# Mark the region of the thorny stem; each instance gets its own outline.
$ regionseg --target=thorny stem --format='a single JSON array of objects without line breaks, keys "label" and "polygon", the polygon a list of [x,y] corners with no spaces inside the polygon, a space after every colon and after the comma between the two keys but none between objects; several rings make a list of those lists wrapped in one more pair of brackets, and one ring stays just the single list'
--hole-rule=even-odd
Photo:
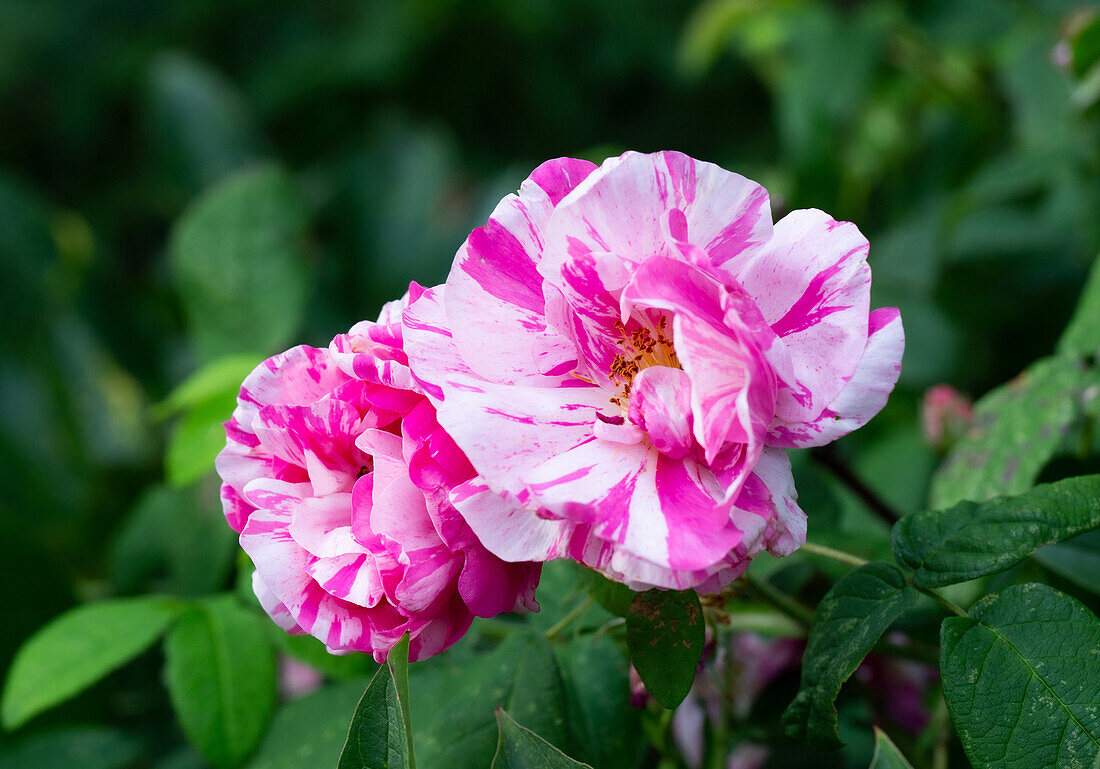
[{"label": "thorny stem", "polygon": [[589,596],[582,601],[544,633],[547,639],[552,639],[576,619],[586,612],[593,605],[593,599]]},{"label": "thorny stem", "polygon": [[815,448],[811,452],[811,456],[831,472],[866,504],[869,509],[891,526],[899,520],[901,515],[888,504],[874,491],[863,482],[840,456],[832,446]]}]

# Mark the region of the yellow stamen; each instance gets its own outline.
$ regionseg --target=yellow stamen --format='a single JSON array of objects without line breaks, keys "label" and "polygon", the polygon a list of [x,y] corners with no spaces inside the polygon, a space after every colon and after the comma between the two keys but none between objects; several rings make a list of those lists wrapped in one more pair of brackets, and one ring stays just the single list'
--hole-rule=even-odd
[{"label": "yellow stamen", "polygon": [[621,334],[619,345],[623,350],[612,362],[609,373],[610,378],[617,388],[617,395],[609,401],[625,412],[628,407],[634,377],[643,369],[653,366],[664,366],[674,368],[682,368],[676,354],[670,330],[666,330],[666,317],[662,314],[655,324],[651,324],[646,316],[631,318],[640,324],[628,333],[625,325],[617,321],[615,327]]}]

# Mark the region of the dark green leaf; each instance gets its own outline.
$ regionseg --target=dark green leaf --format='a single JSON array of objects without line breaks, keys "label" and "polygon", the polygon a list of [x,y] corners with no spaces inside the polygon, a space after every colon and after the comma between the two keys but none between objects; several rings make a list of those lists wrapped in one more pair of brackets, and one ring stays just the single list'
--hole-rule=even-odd
[{"label": "dark green leaf", "polygon": [[788,735],[822,748],[836,748],[842,744],[837,733],[837,711],[833,705],[842,685],[858,667],[891,624],[913,606],[917,598],[917,591],[909,585],[904,572],[893,564],[873,562],[853,570],[839,580],[823,598],[816,611],[803,658],[800,690],[782,718]]},{"label": "dark green leaf", "polygon": [[496,712],[499,734],[497,749],[491,769],[593,769],[587,764],[583,764],[568,757],[560,750],[530,730],[520,725],[502,708],[498,708]]},{"label": "dark green leaf", "polygon": [[222,423],[229,419],[233,411],[234,401],[231,397],[223,400],[211,400],[188,411],[174,427],[165,454],[165,474],[169,482],[177,488],[189,485],[206,475],[214,472],[214,462],[217,455],[226,444],[226,436]]},{"label": "dark green leaf", "polygon": [[[1070,355],[1095,355],[1100,352],[1100,258],[1094,264],[1086,284],[1083,289],[1073,316],[1059,342],[1059,350]],[[1094,25],[1100,37],[1100,15]]]},{"label": "dark green leaf", "polygon": [[649,590],[634,597],[627,619],[627,640],[631,661],[648,690],[661,705],[670,709],[679,705],[691,689],[703,651],[705,639],[704,622],[698,596],[694,591],[675,591]]},{"label": "dark green leaf", "polygon": [[413,719],[417,724],[415,744],[418,762],[423,767],[445,766],[449,769],[483,769],[491,763],[497,743],[497,728],[494,715],[496,707],[503,707],[553,744],[569,745],[566,698],[560,673],[550,644],[539,634],[517,631],[510,634],[492,653],[474,658],[453,671],[432,672],[445,677],[432,686],[427,682],[421,687],[418,671],[414,669],[414,683],[420,691],[434,688],[434,696],[418,696],[413,702]]},{"label": "dark green leaf", "polygon": [[12,730],[37,714],[73,696],[147,649],[163,634],[178,612],[178,605],[170,599],[147,596],[104,601],[82,605],[56,618],[28,640],[16,655],[5,684],[2,713],[4,726]]},{"label": "dark green leaf", "polygon": [[1100,621],[1077,601],[1045,585],[1031,584],[1012,586],[997,595],[988,596],[972,608],[969,617],[946,618],[941,630],[941,667],[946,702],[967,754],[976,769],[1007,769],[1011,767],[1057,767],[1061,769],[1091,769],[1100,749]]},{"label": "dark green leaf", "polygon": [[1004,570],[1019,562],[1043,545],[1069,538],[1100,526],[1100,475],[1076,477],[1038,486],[1015,497],[1001,497],[983,503],[963,502],[945,510],[924,511],[907,515],[895,525],[893,533],[894,554],[899,561],[915,571],[915,584],[924,587],[935,587],[958,583]]},{"label": "dark green leaf", "polygon": [[95,726],[76,726],[38,733],[13,745],[0,749],[0,769],[125,769],[134,765],[142,751],[141,741],[133,735],[118,730]]},{"label": "dark green leaf", "polygon": [[621,583],[609,580],[594,570],[583,568],[578,571],[578,579],[592,597],[607,611],[617,616],[624,617],[628,615],[635,593],[629,588]]},{"label": "dark green leaf", "polygon": [[590,636],[582,636],[569,643],[556,646],[554,650],[559,663],[565,686],[569,727],[572,734],[572,741],[564,746],[572,756],[602,769],[636,769],[645,751],[644,741],[637,739],[641,726],[641,710],[630,706],[629,662],[619,645],[604,637],[595,640]]},{"label": "dark green leaf", "polygon": [[1091,70],[1096,63],[1100,61],[1100,13],[1094,10],[1078,27],[1071,40],[1073,73],[1079,77]]},{"label": "dark green leaf", "polygon": [[875,751],[869,769],[913,769],[911,764],[883,731],[875,726]]},{"label": "dark green leaf", "polygon": [[339,760],[339,769],[405,769],[415,763],[411,758],[411,726],[408,713],[408,634],[390,652],[387,665],[379,669],[368,686],[354,712],[344,747]]},{"label": "dark green leaf", "polygon": [[232,596],[225,595],[198,603],[182,617],[166,640],[166,680],[173,705],[186,735],[214,767],[234,767],[250,755],[265,733],[275,704],[275,656],[261,619],[240,607]]},{"label": "dark green leaf", "polygon": [[366,682],[346,681],[327,686],[312,694],[284,705],[278,709],[264,738],[251,761],[247,765],[248,769],[306,769],[335,767],[348,737],[348,714],[353,712],[362,696]]},{"label": "dark green leaf", "polygon": [[405,748],[410,759],[410,763],[414,765],[411,716],[411,704],[409,690],[409,653],[410,637],[407,632],[398,643],[389,651],[386,664],[392,677],[405,735]]},{"label": "dark green leaf", "polygon": [[1072,426],[1082,418],[1086,394],[1100,384],[1100,370],[1087,367],[1080,359],[1050,358],[1038,362],[1014,380],[990,392],[975,405],[975,423],[936,472],[931,489],[931,506],[941,509],[963,500],[979,501],[1002,494],[1017,494],[1031,487],[1044,465],[1057,453]]},{"label": "dark green leaf", "polygon": [[208,358],[231,353],[270,352],[286,345],[301,322],[308,291],[303,252],[307,212],[293,180],[278,167],[267,165],[235,173],[201,196],[182,216],[171,234],[170,259],[189,324],[201,350]]}]

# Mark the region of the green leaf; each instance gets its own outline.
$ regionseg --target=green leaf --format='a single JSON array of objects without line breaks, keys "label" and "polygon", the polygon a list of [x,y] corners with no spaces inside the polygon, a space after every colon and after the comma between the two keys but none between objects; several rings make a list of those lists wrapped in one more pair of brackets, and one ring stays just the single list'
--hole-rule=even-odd
[{"label": "green leaf", "polygon": [[949,509],[911,513],[895,524],[893,535],[894,552],[898,561],[916,572],[914,582],[920,587],[936,587],[958,583],[1007,569],[1030,555],[1040,546],[1072,537],[1100,526],[1100,475],[1088,475],[1038,486],[1014,497],[1001,497],[983,503],[962,502]]},{"label": "green leaf", "polygon": [[232,415],[234,404],[232,398],[223,400],[215,399],[191,409],[175,426],[168,443],[165,456],[165,473],[169,483],[178,488],[187,486],[214,471],[214,462],[217,455],[226,444],[226,435],[222,423]]},{"label": "green leaf", "polygon": [[435,681],[422,680],[420,671],[415,669],[413,679],[418,691],[431,691],[433,696],[419,696],[413,703],[413,719],[418,725],[415,744],[418,761],[424,767],[444,766],[450,769],[483,769],[491,763],[497,743],[496,708],[503,707],[553,744],[570,746],[566,699],[562,680],[551,646],[542,635],[518,630],[509,634],[493,652],[475,658],[452,670],[429,669]]},{"label": "green leaf", "polygon": [[1074,74],[1079,77],[1092,69],[1095,64],[1100,61],[1100,14],[1093,10],[1090,16],[1086,16],[1084,22],[1075,25],[1077,29],[1072,36],[1071,44],[1072,54],[1072,66]]},{"label": "green leaf", "polygon": [[578,572],[578,580],[597,603],[609,612],[617,616],[624,617],[628,615],[635,593],[629,588],[621,583],[611,581],[594,570],[582,567]]},{"label": "green leaf", "polygon": [[348,714],[354,711],[363,694],[366,681],[346,681],[326,686],[314,693],[286,704],[278,709],[264,738],[251,761],[247,765],[248,769],[303,769],[317,767],[325,768],[336,766],[348,735]]},{"label": "green leaf", "polygon": [[645,742],[636,738],[641,729],[641,710],[630,706],[629,661],[620,646],[605,636],[596,640],[590,635],[580,637],[569,643],[555,646],[554,651],[564,680],[568,718],[572,739],[567,747],[571,755],[601,769],[637,769],[645,750]]},{"label": "green leaf", "polygon": [[1071,428],[1084,417],[1084,401],[1100,384],[1100,370],[1087,366],[1080,359],[1048,358],[1038,362],[1014,380],[990,392],[976,403],[974,424],[936,472],[931,489],[931,507],[939,509],[967,499],[979,501],[1002,494],[1018,494],[1031,486],[1044,466],[1058,451]]},{"label": "green leaf", "polygon": [[185,734],[214,767],[236,767],[251,754],[266,731],[275,703],[276,666],[274,652],[261,619],[240,607],[232,596],[224,595],[197,603],[180,620],[166,640],[166,679],[172,703]]},{"label": "green leaf", "polygon": [[174,427],[165,453],[165,471],[170,484],[179,487],[186,486],[213,472],[215,458],[225,445],[226,439],[223,424],[232,414],[242,382],[257,366],[262,359],[259,355],[247,353],[222,357],[202,367],[170,393],[168,397],[156,407],[155,414],[162,418],[182,412],[182,417]]},{"label": "green leaf", "polygon": [[410,635],[406,632],[400,641],[389,651],[386,663],[393,680],[404,729],[406,750],[409,757],[409,764],[415,767],[414,748],[412,739],[411,710],[411,703],[409,691],[409,676],[408,672]]},{"label": "green leaf", "polygon": [[499,731],[497,750],[492,763],[492,769],[592,769],[589,765],[574,761],[553,745],[518,723],[502,708],[497,708],[496,715]]},{"label": "green leaf", "polygon": [[227,396],[232,403],[234,401],[243,381],[262,361],[262,356],[246,353],[244,354],[224,356],[202,366],[169,393],[167,397],[155,407],[157,416],[163,418],[189,410],[213,400],[225,400]]},{"label": "green leaf", "polygon": [[3,698],[2,719],[5,728],[14,729],[39,713],[70,698],[121,666],[148,648],[163,634],[179,611],[173,600],[158,597],[146,596],[110,600],[82,605],[56,618],[30,638],[17,653],[6,681]]},{"label": "green leaf", "polygon": [[203,354],[209,358],[232,353],[269,352],[286,346],[301,323],[308,292],[307,275],[304,264],[304,240],[308,214],[293,179],[277,166],[264,165],[233,174],[202,195],[188,208],[174,227],[170,241],[170,261],[190,327]]},{"label": "green leaf", "polygon": [[627,641],[631,661],[648,690],[662,706],[671,709],[679,705],[691,689],[703,651],[705,630],[702,612],[698,596],[694,591],[666,591],[654,589],[635,595],[627,620]]},{"label": "green leaf", "polygon": [[911,764],[883,731],[875,726],[875,747],[870,769],[913,769]]},{"label": "green leaf", "polygon": [[[1072,319],[1063,333],[1058,345],[1059,351],[1071,355],[1091,355],[1100,352],[1100,259],[1096,259],[1086,284],[1082,292]],[[1094,25],[1100,34],[1100,15]]]},{"label": "green leaf", "polygon": [[841,744],[837,730],[837,711],[833,705],[842,685],[858,667],[886,630],[916,602],[918,593],[907,581],[905,573],[892,563],[872,562],[853,570],[836,582],[817,607],[803,658],[800,690],[782,718],[788,735],[822,748],[838,748]]},{"label": "green leaf", "polygon": [[0,748],[0,769],[124,769],[134,766],[142,753],[142,743],[136,736],[117,730],[99,726],[74,726],[35,734],[13,745]]},{"label": "green leaf", "polygon": [[1079,602],[1043,584],[1015,585],[996,595],[987,596],[972,608],[969,617],[946,618],[941,629],[941,667],[945,699],[964,748],[975,769],[1006,769],[1010,767],[1057,767],[1061,769],[1091,769],[1100,751],[1100,621]]},{"label": "green leaf", "polygon": [[407,769],[416,765],[412,755],[412,734],[409,714],[408,675],[408,651],[409,637],[407,633],[401,641],[390,651],[386,666],[379,669],[366,689],[353,715],[345,744],[339,760],[339,769]]}]

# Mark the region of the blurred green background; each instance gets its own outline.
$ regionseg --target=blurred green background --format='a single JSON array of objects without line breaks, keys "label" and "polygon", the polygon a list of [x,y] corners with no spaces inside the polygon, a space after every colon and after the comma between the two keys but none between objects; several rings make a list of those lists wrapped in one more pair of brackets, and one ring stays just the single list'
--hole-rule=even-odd
[{"label": "blurred green background", "polygon": [[[409,281],[439,283],[464,236],[542,160],[563,154],[598,160],[625,150],[677,149],[747,175],[768,186],[777,217],[794,208],[817,207],[857,223],[870,239],[876,303],[901,306],[909,343],[899,393],[875,425],[843,446],[867,481],[904,510],[922,505],[936,456],[921,438],[916,408],[924,388],[945,381],[976,397],[1052,349],[1100,246],[1100,203],[1097,36],[1082,34],[1097,6],[1060,0],[850,0],[521,0],[372,2],[347,0],[0,0],[0,425],[0,555],[4,570],[0,672],[26,636],[77,601],[149,590],[199,596],[231,586],[236,566],[233,536],[221,519],[211,467],[237,382],[261,358],[299,342],[321,345],[404,290]],[[69,755],[68,767],[199,766],[174,724],[153,651],[77,700],[0,740],[0,767],[54,765],[27,756]]]}]

